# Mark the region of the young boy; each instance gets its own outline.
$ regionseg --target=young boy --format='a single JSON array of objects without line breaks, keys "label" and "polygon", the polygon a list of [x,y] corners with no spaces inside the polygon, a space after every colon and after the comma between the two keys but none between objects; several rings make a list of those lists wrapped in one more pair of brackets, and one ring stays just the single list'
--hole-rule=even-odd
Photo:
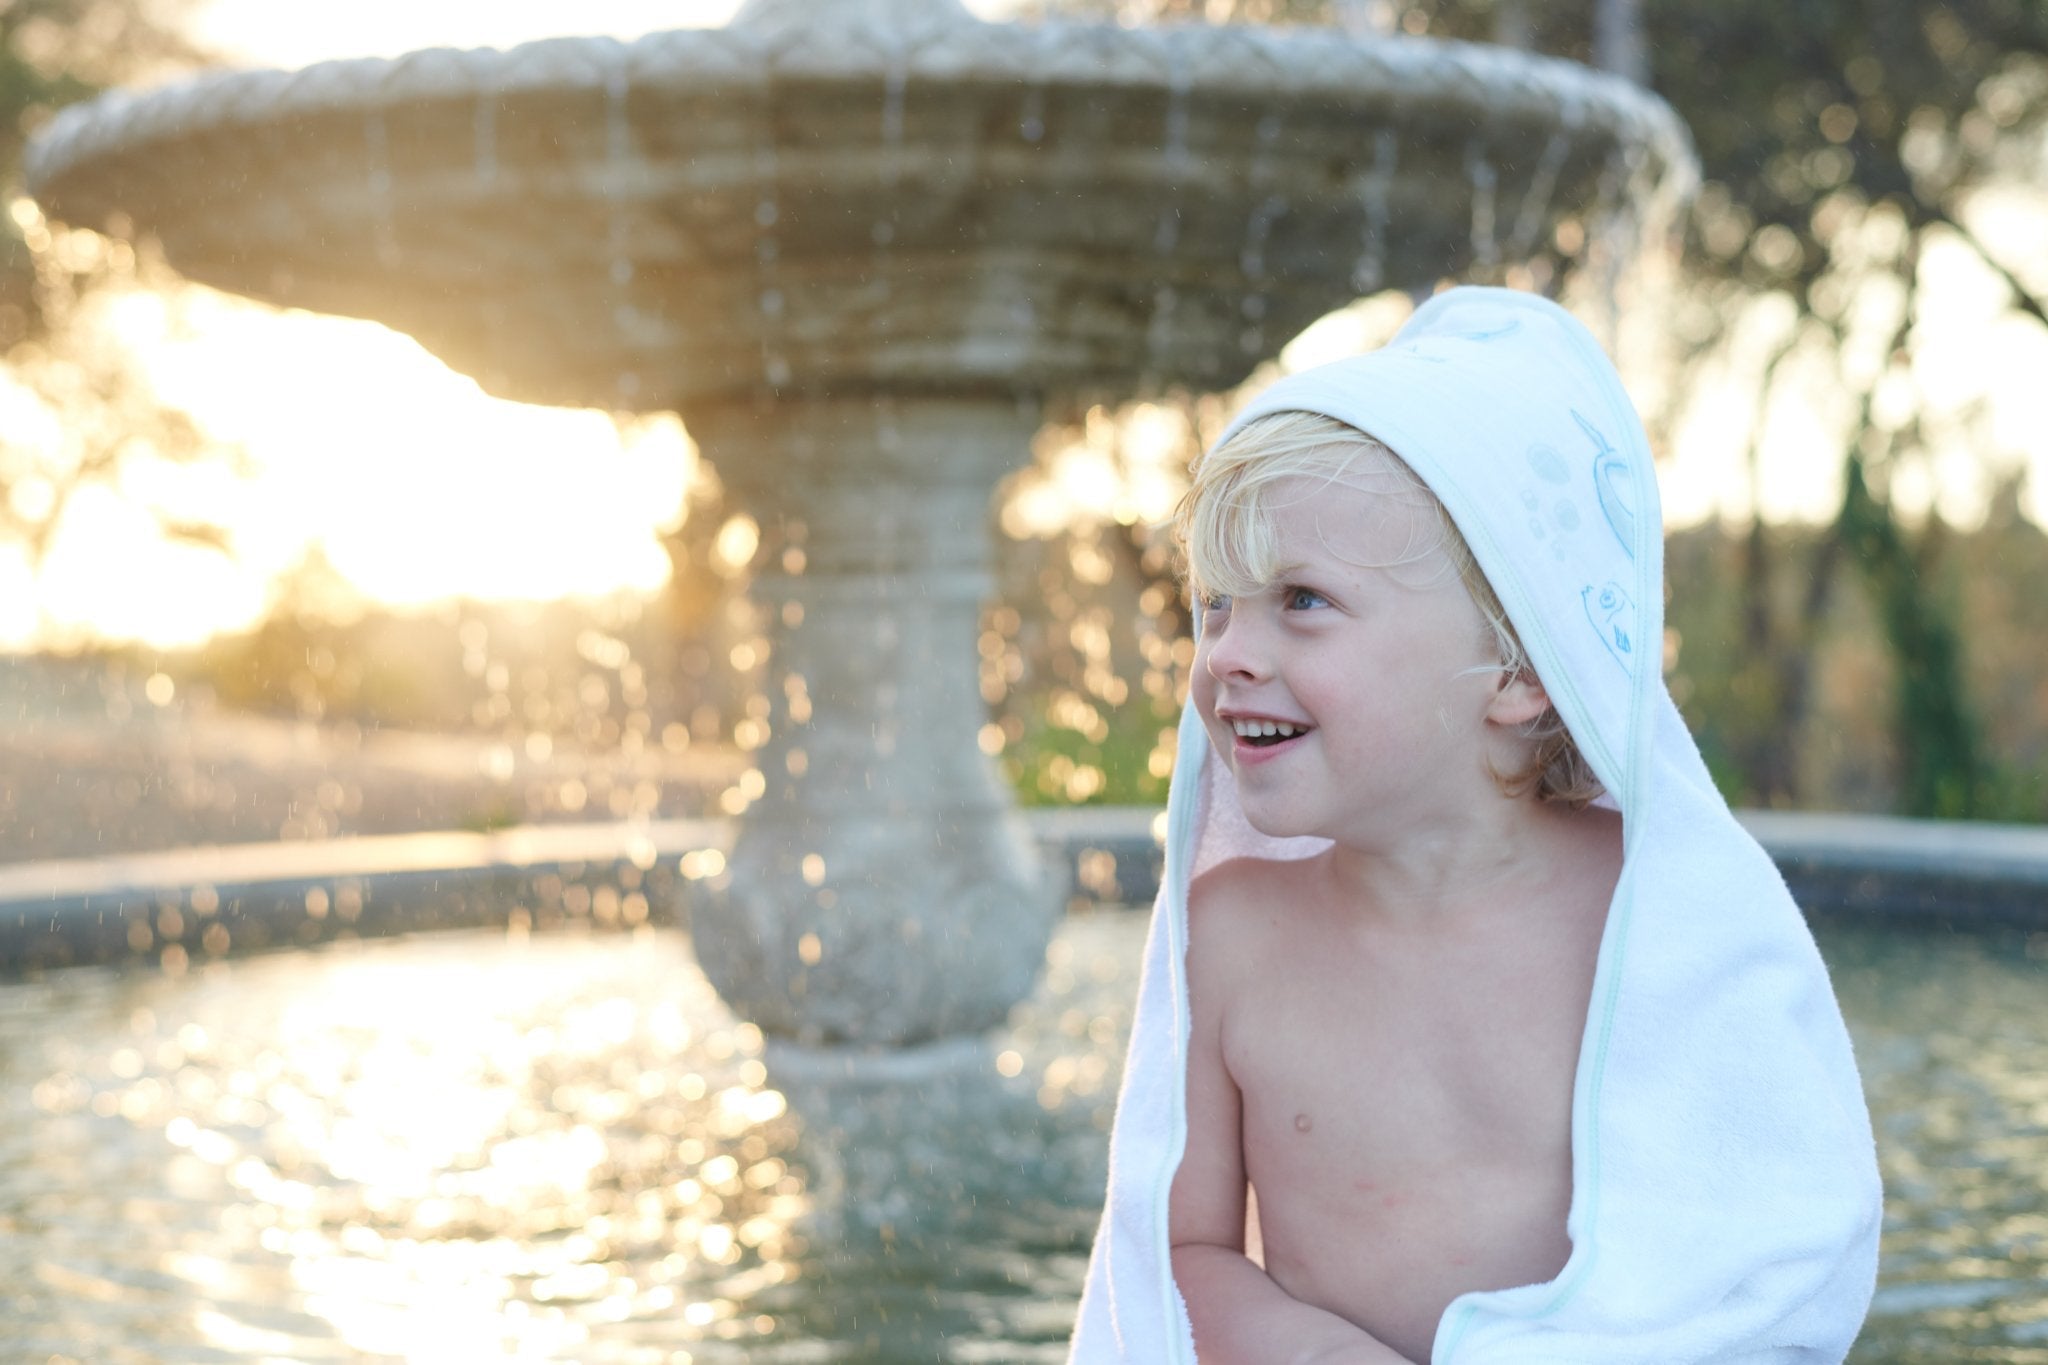
[{"label": "young boy", "polygon": [[1284,380],[1256,401],[1200,465],[1180,522],[1198,614],[1198,643],[1169,817],[1168,858],[1113,1142],[1110,1191],[1074,1343],[1075,1361],[1246,1362],[1840,1360],[1872,1292],[1880,1200],[1867,1118],[1847,1041],[1813,944],[1774,870],[1718,799],[1661,681],[1661,530],[1642,430],[1597,344],[1561,308],[1508,290],[1453,290],[1427,303],[1388,349]]}]

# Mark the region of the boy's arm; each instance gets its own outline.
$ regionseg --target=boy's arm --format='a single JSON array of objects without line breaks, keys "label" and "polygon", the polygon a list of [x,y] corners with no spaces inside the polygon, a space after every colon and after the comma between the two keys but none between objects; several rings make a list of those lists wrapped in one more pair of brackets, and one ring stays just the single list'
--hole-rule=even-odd
[{"label": "boy's arm", "polygon": [[1408,1360],[1342,1317],[1292,1298],[1240,1251],[1216,1245],[1183,1243],[1176,1237],[1172,1250],[1173,1271],[1189,1310],[1201,1365],[1413,1365]]},{"label": "boy's arm", "polygon": [[1191,1024],[1186,1083],[1188,1127],[1185,1149],[1170,1192],[1169,1227],[1173,1273],[1188,1309],[1202,1365],[1406,1365],[1405,1359],[1339,1315],[1302,1303],[1283,1291],[1245,1252],[1247,1177],[1242,1159],[1242,1097],[1224,1062],[1222,1048],[1222,997],[1229,993],[1218,969],[1232,958],[1223,925],[1191,908],[1191,921],[1203,920],[1209,934],[1191,932],[1188,959]]}]

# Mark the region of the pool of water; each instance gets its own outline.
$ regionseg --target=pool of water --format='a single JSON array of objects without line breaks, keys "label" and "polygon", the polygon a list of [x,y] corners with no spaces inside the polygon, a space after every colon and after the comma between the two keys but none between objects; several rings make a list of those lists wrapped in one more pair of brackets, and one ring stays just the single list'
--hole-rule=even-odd
[{"label": "pool of water", "polygon": [[[1039,992],[996,1040],[935,1051],[882,1078],[837,1078],[814,1058],[777,1052],[718,1005],[675,932],[579,937],[460,933],[235,960],[177,973],[85,968],[0,987],[0,1358],[91,1361],[563,1359],[632,1362],[1059,1361],[1105,1176],[1105,1141],[1144,927],[1142,914],[1109,912],[1066,921]],[[2048,943],[1834,930],[1824,936],[1872,1095],[1890,1198],[1882,1285],[1857,1361],[2048,1359]]]}]

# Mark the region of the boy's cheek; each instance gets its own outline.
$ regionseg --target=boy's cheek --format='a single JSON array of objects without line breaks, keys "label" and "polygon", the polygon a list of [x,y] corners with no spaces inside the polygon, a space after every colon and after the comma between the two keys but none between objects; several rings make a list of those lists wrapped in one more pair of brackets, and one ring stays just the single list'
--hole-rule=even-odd
[{"label": "boy's cheek", "polygon": [[1189,685],[1188,704],[1194,707],[1213,746],[1221,756],[1227,749],[1226,739],[1220,734],[1214,711],[1215,700],[1213,683],[1203,669],[1203,659],[1198,653]]}]

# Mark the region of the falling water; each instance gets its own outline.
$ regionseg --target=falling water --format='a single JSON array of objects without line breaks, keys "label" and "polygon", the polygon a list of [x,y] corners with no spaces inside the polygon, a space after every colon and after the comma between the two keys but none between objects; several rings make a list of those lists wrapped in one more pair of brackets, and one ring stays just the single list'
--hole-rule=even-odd
[{"label": "falling water", "polygon": [[499,168],[497,149],[497,98],[494,92],[486,90],[478,98],[473,114],[473,166],[475,179],[479,188],[486,188],[496,184]]},{"label": "falling water", "polygon": [[[1189,112],[1189,79],[1183,62],[1176,58],[1170,75],[1169,94],[1164,123],[1163,156],[1169,189],[1177,195],[1181,191],[1190,163],[1188,140]],[[1162,256],[1170,255],[1179,241],[1180,217],[1178,205],[1170,202],[1162,210],[1155,236],[1155,251]]]},{"label": "falling water", "polygon": [[791,381],[791,368],[781,348],[782,317],[786,303],[779,282],[780,239],[778,232],[781,211],[777,196],[778,157],[773,140],[773,122],[765,106],[762,110],[762,138],[756,153],[756,178],[763,188],[754,213],[756,232],[757,301],[764,380],[771,389],[780,389]]},{"label": "falling water", "polygon": [[884,102],[882,116],[882,138],[885,151],[885,173],[893,183],[895,176],[895,163],[903,145],[905,97],[908,76],[907,65],[900,55],[890,64],[885,77]]},{"label": "falling water", "polygon": [[[605,110],[608,277],[614,296],[613,317],[623,342],[630,346],[641,325],[632,290],[635,271],[631,248],[630,183],[636,167],[628,107],[629,81],[622,53],[619,64],[607,73]],[[616,378],[617,390],[622,400],[634,399],[641,387],[640,376],[632,370],[622,370]]]},{"label": "falling water", "polygon": [[1043,139],[1046,130],[1045,115],[1046,92],[1043,83],[1034,82],[1026,89],[1019,114],[1019,136],[1028,143],[1037,144]]},{"label": "falling water", "polygon": [[1618,147],[1610,156],[1600,176],[1594,207],[1588,217],[1589,225],[1583,250],[1583,270],[1597,283],[1592,295],[1601,305],[1598,332],[1604,344],[1612,349],[1619,323],[1618,308],[1619,295],[1637,225],[1632,206],[1625,197],[1640,166]]},{"label": "falling water", "polygon": [[901,54],[890,63],[885,74],[880,128],[881,136],[880,176],[883,190],[882,212],[873,229],[874,261],[872,291],[875,307],[872,324],[878,345],[886,343],[894,329],[893,260],[896,232],[895,209],[902,172],[905,135],[905,111],[908,76],[907,63]]},{"label": "falling water", "polygon": [[[1169,79],[1169,94],[1164,123],[1163,156],[1167,194],[1155,232],[1154,250],[1162,260],[1172,256],[1181,236],[1181,210],[1179,200],[1192,164],[1188,144],[1190,79],[1184,62],[1176,53]],[[1171,340],[1173,322],[1179,299],[1169,272],[1162,270],[1154,290],[1146,342],[1148,375],[1157,375]]]},{"label": "falling water", "polygon": [[[886,757],[894,752],[902,717],[898,689],[894,681],[884,681],[874,691],[874,749],[879,756]],[[879,601],[873,625],[874,636],[881,650],[893,652],[901,640],[902,630],[891,595],[907,581],[897,575],[877,575]],[[899,460],[904,446],[895,399],[885,395],[875,400],[872,410],[876,425],[876,448],[885,460]],[[899,521],[904,513],[893,505],[877,509],[872,532],[878,545],[898,544],[904,533]]]},{"label": "falling water", "polygon": [[1518,259],[1527,257],[1535,248],[1547,220],[1547,209],[1559,175],[1570,148],[1570,139],[1562,128],[1551,134],[1533,172],[1519,208],[1510,238],[1509,255]]},{"label": "falling water", "polygon": [[[1269,192],[1256,199],[1239,257],[1240,270],[1250,288],[1240,306],[1247,324],[1240,335],[1239,346],[1247,355],[1261,353],[1264,348],[1264,320],[1268,304],[1264,285],[1268,277],[1265,252],[1272,227],[1289,208],[1283,195]],[[1272,178],[1272,164],[1283,124],[1283,115],[1276,109],[1263,116],[1256,127],[1254,147],[1247,174],[1247,184],[1255,192]]]},{"label": "falling water", "polygon": [[[472,165],[475,184],[480,197],[490,191],[497,184],[500,169],[497,132],[498,94],[488,86],[480,91],[472,115]],[[495,337],[506,334],[506,311],[502,298],[490,294],[481,301],[485,324],[482,334]],[[485,376],[490,382],[502,382],[501,374]]]},{"label": "falling water", "polygon": [[396,265],[400,255],[396,228],[393,180],[389,164],[388,134],[382,108],[373,107],[366,113],[364,134],[368,199],[372,206],[373,249],[379,265]]},{"label": "falling water", "polygon": [[1390,216],[1390,190],[1398,159],[1398,139],[1394,130],[1389,127],[1378,130],[1374,137],[1372,160],[1360,183],[1360,198],[1364,216],[1364,226],[1360,257],[1352,272],[1352,286],[1361,294],[1378,289],[1383,282],[1385,253]]},{"label": "falling water", "polygon": [[1500,260],[1499,245],[1496,232],[1496,205],[1497,173],[1480,142],[1475,140],[1467,146],[1466,172],[1472,191],[1470,239],[1477,267],[1489,272],[1498,267]]}]

